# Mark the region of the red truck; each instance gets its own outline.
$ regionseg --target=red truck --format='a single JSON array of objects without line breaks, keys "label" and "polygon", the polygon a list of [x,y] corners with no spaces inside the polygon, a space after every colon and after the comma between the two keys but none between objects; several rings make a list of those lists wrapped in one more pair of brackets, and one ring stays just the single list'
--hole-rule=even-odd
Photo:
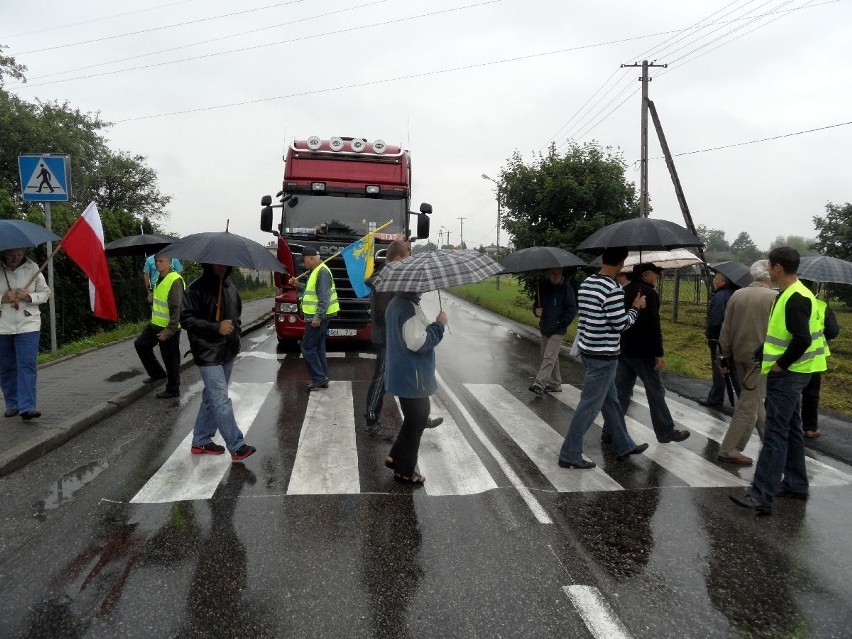
[{"label": "red truck", "polygon": [[[260,229],[277,236],[277,258],[293,276],[298,276],[305,271],[301,255],[304,247],[315,247],[324,261],[346,246],[389,221],[392,223],[377,233],[374,245],[374,260],[376,272],[382,268],[387,247],[394,239],[428,239],[432,206],[426,203],[420,204],[420,213],[410,212],[411,168],[409,152],[399,147],[387,145],[381,140],[368,141],[362,138],[334,137],[326,140],[313,136],[305,140],[294,140],[284,156],[285,165],[282,190],[276,195],[280,203],[273,205],[271,195],[263,196]],[[329,339],[341,341],[367,341],[371,338],[369,298],[358,299],[350,283],[342,256],[337,256],[326,262],[333,273],[341,311],[329,323]],[[276,274],[275,323],[279,344],[292,345],[301,339],[305,325],[297,290],[287,284],[287,277]],[[416,228],[412,235],[409,224],[412,216],[416,216]],[[274,210],[281,208],[280,218],[274,225]]]}]

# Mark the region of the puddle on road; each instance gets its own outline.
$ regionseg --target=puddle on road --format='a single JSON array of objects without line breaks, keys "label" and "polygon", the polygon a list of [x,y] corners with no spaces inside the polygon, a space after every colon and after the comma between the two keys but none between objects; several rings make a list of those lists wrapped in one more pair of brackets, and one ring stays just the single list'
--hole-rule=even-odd
[{"label": "puddle on road", "polygon": [[45,511],[55,509],[68,502],[74,497],[76,493],[93,480],[110,465],[106,460],[97,460],[82,466],[67,474],[53,484],[42,501],[36,503],[36,518],[44,519]]},{"label": "puddle on road", "polygon": [[107,377],[105,381],[112,382],[120,382],[140,375],[143,373],[140,371],[123,371]]}]

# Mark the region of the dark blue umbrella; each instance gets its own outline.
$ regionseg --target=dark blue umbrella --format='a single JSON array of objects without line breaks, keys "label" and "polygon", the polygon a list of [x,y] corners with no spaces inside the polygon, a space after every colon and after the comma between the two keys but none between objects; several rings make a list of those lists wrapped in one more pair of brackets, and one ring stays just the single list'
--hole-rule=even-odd
[{"label": "dark blue umbrella", "polygon": [[191,234],[175,241],[157,253],[159,257],[178,258],[184,260],[246,268],[261,271],[273,271],[285,274],[286,270],[268,249],[259,243],[239,235],[225,231],[226,232],[207,232]]},{"label": "dark blue umbrella", "polygon": [[24,220],[4,219],[0,221],[0,251],[17,248],[30,248],[48,242],[59,241],[60,237],[51,231],[39,225]]}]

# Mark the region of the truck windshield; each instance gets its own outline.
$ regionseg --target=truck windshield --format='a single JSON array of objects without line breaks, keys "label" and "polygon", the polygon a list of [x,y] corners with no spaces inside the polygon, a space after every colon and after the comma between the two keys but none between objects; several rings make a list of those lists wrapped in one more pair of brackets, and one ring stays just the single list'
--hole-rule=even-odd
[{"label": "truck windshield", "polygon": [[300,194],[295,207],[285,207],[285,233],[296,233],[313,231],[318,226],[335,222],[350,228],[355,235],[363,235],[389,221],[394,222],[380,232],[385,233],[402,233],[408,211],[405,199],[378,199],[359,197],[341,197],[329,195],[319,196],[304,195]]}]

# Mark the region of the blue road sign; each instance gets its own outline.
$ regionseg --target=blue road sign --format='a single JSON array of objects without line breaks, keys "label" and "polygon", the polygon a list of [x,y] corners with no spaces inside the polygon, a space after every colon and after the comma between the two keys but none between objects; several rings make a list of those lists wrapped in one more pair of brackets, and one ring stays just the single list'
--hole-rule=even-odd
[{"label": "blue road sign", "polygon": [[24,201],[69,201],[70,187],[69,155],[25,155],[18,158],[20,180],[22,193]]}]

